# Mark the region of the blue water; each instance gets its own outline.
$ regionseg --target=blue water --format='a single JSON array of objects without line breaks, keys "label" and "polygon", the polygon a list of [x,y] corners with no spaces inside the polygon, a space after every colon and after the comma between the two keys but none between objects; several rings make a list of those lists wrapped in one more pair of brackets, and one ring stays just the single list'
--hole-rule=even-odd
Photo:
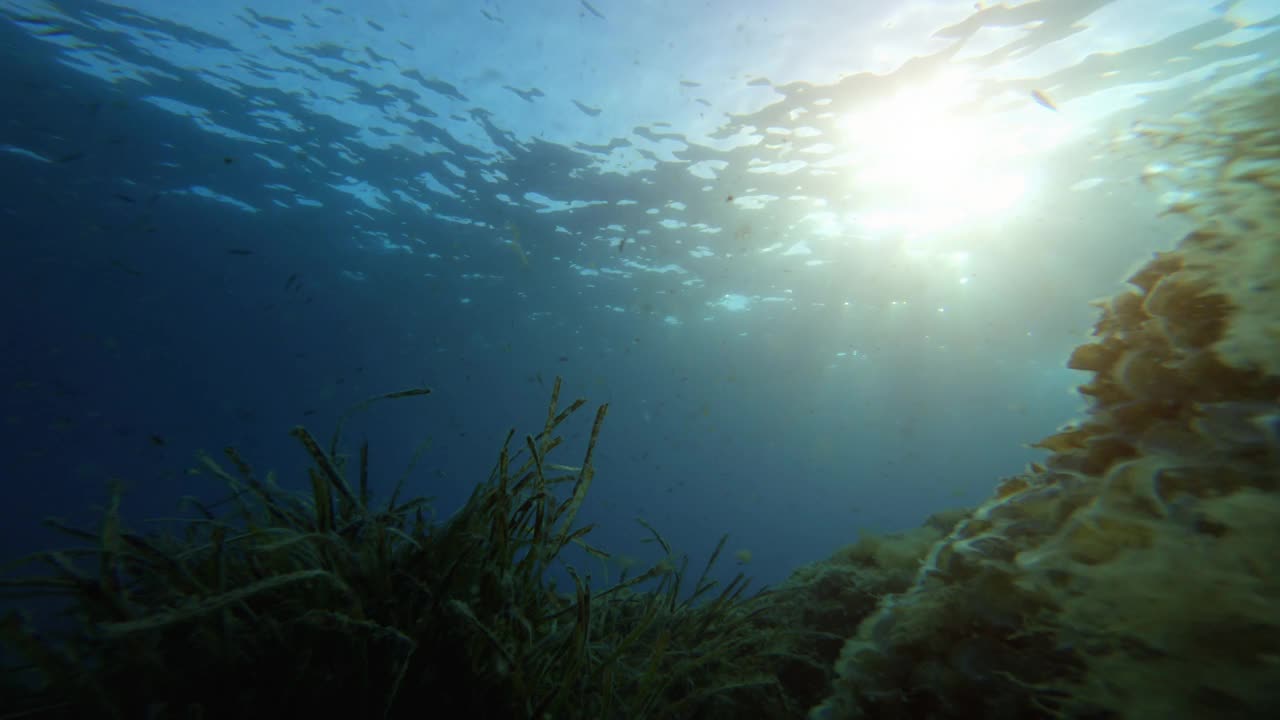
[{"label": "blue water", "polygon": [[1131,123],[1168,117],[1198,93],[1275,64],[1278,43],[1263,21],[1275,3],[1035,2],[1012,8],[985,3],[673,2],[254,2],[18,2],[0,1],[0,293],[0,405],[3,424],[1,551],[5,557],[63,542],[40,524],[45,515],[91,522],[113,482],[126,488],[124,513],[135,526],[177,513],[181,497],[221,498],[216,481],[190,471],[200,450],[219,457],[227,444],[287,486],[305,489],[306,456],[287,431],[300,423],[326,438],[345,409],[370,396],[425,384],[433,394],[375,405],[348,424],[348,440],[369,439],[375,491],[386,497],[422,442],[431,441],[405,487],[431,497],[445,518],[491,470],[507,430],[538,431],[555,376],[564,377],[564,399],[587,397],[555,462],[579,465],[595,405],[610,404],[583,521],[597,523],[593,545],[649,562],[659,555],[634,517],[645,518],[697,567],[723,532],[731,535],[721,575],[743,569],[768,584],[868,532],[911,528],[941,509],[975,504],[1040,453],[1025,447],[1083,411],[1064,359],[1090,332],[1093,299],[1116,292],[1132,267],[1181,236],[1177,218],[1157,216],[1163,198],[1137,179],[1153,161],[1124,140]]}]

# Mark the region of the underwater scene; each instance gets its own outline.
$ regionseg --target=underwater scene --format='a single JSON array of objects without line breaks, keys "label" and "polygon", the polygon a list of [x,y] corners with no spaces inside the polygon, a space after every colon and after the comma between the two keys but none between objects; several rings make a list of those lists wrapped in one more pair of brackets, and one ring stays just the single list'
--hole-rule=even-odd
[{"label": "underwater scene", "polygon": [[1280,2],[1165,0],[0,0],[0,398],[3,504],[0,508],[0,720],[260,718],[598,720],[1235,719],[1280,717]]}]

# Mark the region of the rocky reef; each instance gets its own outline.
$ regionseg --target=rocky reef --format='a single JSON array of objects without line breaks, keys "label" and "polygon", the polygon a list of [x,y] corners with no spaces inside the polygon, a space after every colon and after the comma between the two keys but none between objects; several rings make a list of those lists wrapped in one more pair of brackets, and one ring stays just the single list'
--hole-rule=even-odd
[{"label": "rocky reef", "polygon": [[1132,288],[1102,303],[1092,341],[1075,349],[1067,365],[1093,375],[1079,390],[1091,401],[1085,419],[1036,444],[1052,453],[1046,461],[1002,482],[993,496],[932,549],[909,589],[884,600],[843,647],[832,695],[810,713],[812,718],[1245,718],[1269,716],[1280,710],[1280,415],[1280,122],[1280,77],[1274,74],[1255,84],[1206,97],[1192,111],[1161,126],[1135,126],[1134,136],[1157,147],[1164,163],[1147,180],[1169,184],[1169,212],[1185,214],[1194,226],[1173,251],[1158,254],[1127,280]]}]

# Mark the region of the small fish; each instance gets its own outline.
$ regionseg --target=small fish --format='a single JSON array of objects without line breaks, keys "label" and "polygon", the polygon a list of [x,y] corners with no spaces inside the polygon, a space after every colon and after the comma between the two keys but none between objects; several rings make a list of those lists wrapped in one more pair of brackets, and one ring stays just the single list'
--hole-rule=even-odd
[{"label": "small fish", "polygon": [[253,254],[252,250],[241,248],[231,248],[227,250],[228,254],[240,256],[248,256]]},{"label": "small fish", "polygon": [[1041,106],[1053,111],[1057,112],[1058,108],[1054,102],[1043,92],[1034,88],[1030,93],[1033,100]]},{"label": "small fish", "polygon": [[605,551],[599,549],[579,540],[580,541],[576,541],[587,553],[606,561],[611,559],[612,555]]},{"label": "small fish", "polygon": [[292,290],[296,291],[300,289],[301,285],[299,280],[300,274],[295,272],[289,276],[284,287],[286,291]]},{"label": "small fish", "polygon": [[126,194],[118,193],[113,195],[114,198],[123,202],[129,203],[131,204],[136,203],[136,199]]},{"label": "small fish", "polygon": [[627,242],[627,238],[622,238],[619,243],[618,250],[619,254],[623,253],[625,247]]},{"label": "small fish", "polygon": [[161,436],[157,434],[153,434],[149,436],[149,438],[152,444],[156,446],[162,446],[166,445],[166,440]]},{"label": "small fish", "polygon": [[585,0],[580,0],[581,5],[588,11],[593,15],[599,19],[604,20],[607,18],[601,13],[589,3]]},{"label": "small fish", "polygon": [[583,113],[591,117],[595,117],[601,114],[602,109],[585,105],[577,100],[572,98],[571,101]]},{"label": "small fish", "polygon": [[141,277],[144,273],[134,268],[127,265],[123,262],[117,259],[112,259],[110,265],[126,273],[135,277]]}]

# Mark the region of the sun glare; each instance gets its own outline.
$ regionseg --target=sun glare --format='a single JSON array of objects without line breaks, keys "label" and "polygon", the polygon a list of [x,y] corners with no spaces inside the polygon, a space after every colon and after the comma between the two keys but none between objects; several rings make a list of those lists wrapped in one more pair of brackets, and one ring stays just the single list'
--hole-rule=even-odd
[{"label": "sun glare", "polygon": [[866,213],[877,218],[879,229],[897,229],[909,235],[924,235],[1009,211],[1025,192],[1026,179],[1018,158],[1023,151],[1015,135],[990,116],[968,109],[977,107],[975,84],[961,72],[950,72],[930,82],[904,89],[874,106],[847,116],[844,121],[854,183],[876,205]]}]

